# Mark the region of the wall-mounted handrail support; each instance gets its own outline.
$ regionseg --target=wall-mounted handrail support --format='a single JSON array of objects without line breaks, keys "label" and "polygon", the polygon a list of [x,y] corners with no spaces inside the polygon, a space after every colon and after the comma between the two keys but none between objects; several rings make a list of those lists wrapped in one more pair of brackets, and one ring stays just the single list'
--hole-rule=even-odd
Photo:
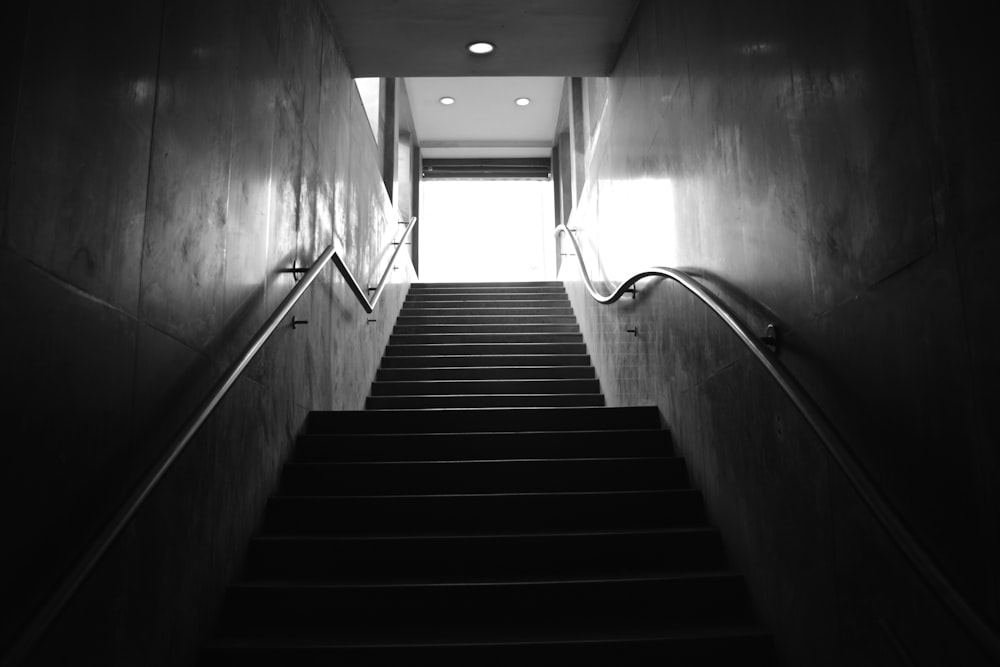
[{"label": "wall-mounted handrail support", "polygon": [[[87,578],[113,543],[242,373],[328,263],[332,261],[343,274],[348,285],[368,314],[372,313],[382,293],[388,276],[402,245],[397,245],[379,281],[374,298],[370,300],[361,291],[353,275],[330,244],[321,254],[309,269],[288,268],[280,272],[295,274],[305,271],[303,276],[258,330],[239,356],[212,387],[207,396],[183,425],[155,466],[146,474],[93,542],[30,621],[0,661],[0,667],[12,667],[21,663]],[[398,241],[403,241],[418,221],[413,216]],[[293,326],[307,323],[293,318]]]},{"label": "wall-mounted handrail support", "polygon": [[[565,233],[573,245],[585,286],[591,297],[600,304],[609,305],[619,300],[638,280],[648,277],[661,277],[677,282],[708,306],[742,341],[778,384],[812,428],[859,496],[888,534],[895,545],[931,590],[944,604],[992,660],[1000,664],[1000,637],[956,588],[879,490],[830,420],[815,401],[768,347],[767,333],[763,341],[721,300],[688,274],[677,269],[659,266],[649,267],[629,277],[607,295],[600,293],[593,284],[585,264],[580,246],[572,231],[563,223],[555,228],[555,234]],[[779,342],[775,331],[773,343]]]},{"label": "wall-mounted handrail support", "polygon": [[344,277],[347,284],[367,313],[372,313],[382,294],[389,274],[395,267],[395,260],[403,246],[403,242],[417,223],[417,217],[412,217],[397,242],[393,242],[395,248],[378,283],[373,287],[368,287],[367,291],[375,291],[374,296],[370,299],[360,286],[349,269],[343,262],[338,255],[334,255],[332,260]]}]

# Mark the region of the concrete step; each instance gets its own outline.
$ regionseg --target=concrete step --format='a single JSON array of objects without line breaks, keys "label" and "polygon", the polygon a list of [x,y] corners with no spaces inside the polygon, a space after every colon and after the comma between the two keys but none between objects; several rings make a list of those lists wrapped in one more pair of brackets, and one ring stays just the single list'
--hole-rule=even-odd
[{"label": "concrete step", "polygon": [[526,379],[594,379],[596,375],[593,366],[474,366],[468,367],[417,368],[380,368],[377,372],[373,392],[377,384],[383,382],[455,381],[507,380]]},{"label": "concrete step", "polygon": [[336,535],[340,536],[446,534],[517,532],[569,532],[580,531],[706,527],[702,494],[693,490],[651,491],[484,494],[357,496],[273,496],[267,505],[262,535]]},{"label": "concrete step", "polygon": [[408,297],[404,304],[402,311],[436,308],[447,309],[494,308],[512,309],[517,308],[553,308],[572,309],[568,297],[556,298],[545,295],[540,295],[536,297],[529,295],[513,295],[517,298],[503,299],[495,299],[491,297],[450,298],[438,297],[423,299],[412,299]]},{"label": "concrete step", "polygon": [[544,300],[551,300],[569,303],[567,294],[562,290],[495,292],[491,293],[463,291],[444,291],[410,292],[405,299],[404,304],[412,305],[430,301],[454,302],[479,301],[486,301],[499,303],[513,301]]},{"label": "concrete step", "polygon": [[590,357],[585,354],[489,354],[485,355],[469,354],[439,354],[434,355],[382,357],[382,368],[388,369],[403,368],[504,368],[537,366],[590,366]]},{"label": "concrete step", "polygon": [[779,665],[770,637],[762,630],[752,624],[726,626],[661,628],[646,632],[603,632],[595,630],[582,637],[577,634],[533,631],[519,635],[498,630],[491,634],[436,635],[427,633],[355,638],[338,642],[326,637],[275,638],[271,637],[236,638],[216,640],[207,647],[201,664],[207,667],[251,667],[294,664],[303,667],[326,667],[330,665],[364,665],[368,667],[397,667],[401,665],[433,665],[437,667],[491,667],[572,665],[576,667],[647,667],[651,665],[682,665],[686,667],[719,667],[741,664],[769,667]]},{"label": "concrete step", "polygon": [[522,287],[563,287],[562,281],[536,281],[490,282],[486,282],[418,282],[410,284],[410,290],[434,289],[439,288],[504,288],[511,287],[515,288]]},{"label": "concrete step", "polygon": [[383,413],[368,411],[313,411],[307,417],[305,434],[396,433],[499,432],[581,430],[660,429],[660,417],[657,407],[643,407],[573,407],[551,408],[501,408],[486,410],[424,410],[396,411],[389,418]]},{"label": "concrete step", "polygon": [[585,354],[528,354],[512,353],[483,355],[471,354],[449,354],[383,357],[381,365],[382,369],[413,368],[461,368],[551,366],[590,366],[590,357]]},{"label": "concrete step", "polygon": [[345,463],[289,463],[284,467],[279,489],[282,496],[304,496],[329,494],[350,495],[476,494],[488,493],[642,490],[688,488],[689,482],[683,459],[672,457],[645,458],[537,459],[491,461],[461,460]]},{"label": "concrete step", "polygon": [[557,407],[562,406],[603,406],[605,403],[603,395],[597,392],[572,394],[563,393],[551,394],[466,394],[391,396],[369,396],[365,403],[366,410],[393,410],[447,408]]},{"label": "concrete step", "polygon": [[601,393],[597,379],[543,379],[510,380],[496,379],[474,380],[397,381],[393,382],[377,381],[372,385],[372,396],[433,395],[464,394],[554,394],[558,393],[577,394]]},{"label": "concrete step", "polygon": [[411,285],[408,294],[413,295],[444,293],[465,293],[490,294],[535,293],[547,293],[566,294],[564,285],[525,285],[471,286]]},{"label": "concrete step", "polygon": [[518,343],[485,343],[389,344],[385,351],[385,357],[408,356],[430,356],[453,355],[471,356],[498,355],[587,355],[586,345],[582,342],[568,343],[550,343],[540,342],[532,343],[520,342]]},{"label": "concrete step", "polygon": [[528,630],[543,622],[548,629],[573,630],[584,635],[589,630],[688,626],[709,622],[721,624],[752,620],[743,580],[734,573],[724,572],[583,580],[432,582],[396,584],[335,584],[283,582],[244,582],[229,587],[222,613],[221,632],[237,628],[246,633],[262,631],[277,635],[319,631],[335,634],[371,631],[373,622],[383,631],[446,628],[468,632],[484,631],[500,623],[509,631]]},{"label": "concrete step", "polygon": [[572,326],[575,330],[579,330],[575,317],[571,314],[563,315],[448,315],[409,316],[401,314],[396,320],[396,327],[431,325],[459,325],[463,327],[474,327],[478,325],[510,325],[517,326],[540,325],[549,325]]},{"label": "concrete step", "polygon": [[453,433],[351,434],[336,435],[304,434],[298,437],[293,460],[301,462],[455,460],[480,460],[646,457],[673,456],[673,450],[667,433],[659,428],[623,430],[583,430]]},{"label": "concrete step", "polygon": [[579,326],[572,322],[562,323],[475,323],[426,323],[408,324],[397,321],[396,325],[393,330],[393,336],[404,335],[424,335],[457,334],[478,336],[486,334],[512,334],[516,335],[531,334],[580,334]]},{"label": "concrete step", "polygon": [[524,333],[488,332],[439,333],[425,332],[418,333],[394,333],[390,336],[388,344],[392,346],[397,345],[462,344],[470,343],[479,344],[550,343],[570,343],[583,344],[583,335],[578,332],[530,332]]},{"label": "concrete step", "polygon": [[510,577],[541,579],[554,577],[597,578],[618,572],[655,573],[692,572],[725,568],[723,545],[718,531],[710,528],[668,529],[554,533],[339,537],[257,537],[251,543],[245,570],[246,580],[323,581],[407,581],[422,580],[455,581]]},{"label": "concrete step", "polygon": [[473,307],[468,305],[454,304],[430,306],[422,304],[418,307],[404,307],[399,314],[400,319],[416,317],[548,317],[575,318],[571,307],[567,305],[553,306],[495,305]]}]

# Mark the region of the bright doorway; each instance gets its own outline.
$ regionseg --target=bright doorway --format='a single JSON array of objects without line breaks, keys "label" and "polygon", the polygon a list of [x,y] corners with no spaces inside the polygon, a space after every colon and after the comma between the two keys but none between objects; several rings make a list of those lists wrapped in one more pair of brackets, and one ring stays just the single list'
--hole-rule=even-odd
[{"label": "bright doorway", "polygon": [[548,180],[426,180],[421,182],[419,261],[421,282],[477,282],[555,280],[553,185]]}]

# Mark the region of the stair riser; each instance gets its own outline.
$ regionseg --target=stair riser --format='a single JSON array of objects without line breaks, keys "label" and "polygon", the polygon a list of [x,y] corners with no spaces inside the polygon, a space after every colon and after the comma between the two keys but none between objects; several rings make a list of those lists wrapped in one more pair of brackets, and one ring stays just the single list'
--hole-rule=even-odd
[{"label": "stair riser", "polygon": [[570,343],[583,344],[582,333],[498,333],[438,333],[394,334],[390,336],[389,345],[463,344],[489,344],[534,343],[538,344],[553,343]]},{"label": "stair riser", "polygon": [[433,299],[408,300],[404,303],[401,313],[405,312],[408,316],[410,311],[418,311],[428,309],[449,309],[453,311],[469,309],[495,308],[504,310],[530,308],[545,308],[572,309],[568,298],[531,298],[519,295],[518,298],[506,299],[449,299],[445,298]]},{"label": "stair riser", "polygon": [[534,380],[506,380],[494,379],[482,381],[427,381],[405,382],[375,382],[372,387],[372,396],[401,396],[463,394],[510,394],[597,393],[601,391],[597,380],[564,380],[543,378]]},{"label": "stair riser", "polygon": [[420,303],[426,301],[487,301],[496,302],[534,300],[546,300],[569,301],[565,291],[559,290],[527,290],[514,292],[494,292],[490,293],[459,291],[444,291],[410,292],[403,303],[408,304]]},{"label": "stair riser", "polygon": [[547,535],[351,540],[313,539],[276,540],[259,538],[252,542],[244,575],[249,580],[314,581],[386,580],[390,581],[421,580],[459,581],[509,577],[544,578],[596,578],[621,572],[646,573],[691,572],[725,568],[725,558],[719,533],[709,530],[693,530],[670,533],[616,533],[592,535]]},{"label": "stair riser", "polygon": [[433,355],[402,357],[383,357],[380,367],[388,369],[399,368],[479,367],[543,366],[557,365],[568,366],[590,366],[590,359],[588,355],[561,354],[501,354],[499,355]]},{"label": "stair riser", "polygon": [[439,317],[461,318],[468,317],[488,317],[493,318],[502,317],[509,318],[532,317],[542,317],[575,318],[572,308],[567,305],[556,307],[533,307],[529,306],[513,307],[508,305],[491,307],[462,307],[453,305],[449,307],[429,307],[424,304],[419,307],[404,308],[400,311],[399,318],[416,318]]},{"label": "stair riser", "polygon": [[604,407],[604,398],[601,393],[591,394],[544,394],[496,395],[388,396],[367,397],[365,405],[367,410],[401,410],[447,408],[490,408],[513,407]]},{"label": "stair riser", "polygon": [[647,429],[660,428],[659,413],[655,407],[618,407],[614,408],[590,409],[571,408],[544,410],[515,408],[477,412],[452,412],[444,413],[420,410],[394,413],[388,420],[384,414],[362,411],[346,411],[334,413],[313,412],[308,415],[306,432],[314,434],[381,433],[493,432],[611,429]]},{"label": "stair riser", "polygon": [[392,335],[438,335],[445,334],[456,335],[460,334],[473,335],[496,334],[579,334],[579,326],[573,323],[519,323],[497,324],[492,323],[476,324],[467,323],[457,324],[430,324],[406,325],[400,324],[398,320]]},{"label": "stair riser", "polygon": [[332,498],[273,497],[267,506],[263,535],[353,535],[438,533],[445,534],[501,532],[566,531],[621,529],[651,529],[702,526],[705,520],[702,498],[697,491],[666,491],[652,493],[559,494],[420,496]]},{"label": "stair riser", "polygon": [[210,648],[205,654],[202,667],[250,667],[294,664],[298,667],[328,667],[332,665],[363,665],[367,667],[398,667],[402,665],[433,665],[437,667],[509,667],[513,665],[548,667],[555,665],[572,665],[576,667],[647,667],[651,665],[682,665],[686,667],[720,667],[724,665],[744,664],[764,667],[779,664],[769,638],[762,634],[754,635],[698,637],[640,641],[591,640],[576,642],[558,642],[546,644],[471,644],[438,645],[370,646],[362,648],[342,648],[305,646],[293,648]]},{"label": "stair riser", "polygon": [[532,292],[536,291],[545,292],[566,292],[563,284],[557,283],[546,285],[532,285],[514,284],[490,286],[474,285],[446,286],[429,284],[411,284],[408,294],[415,294],[441,292],[472,292],[488,294],[493,293]]},{"label": "stair riser", "polygon": [[391,344],[386,347],[385,357],[406,356],[424,356],[457,355],[471,356],[478,355],[587,355],[586,346],[582,343],[510,343],[504,344],[492,343],[467,343],[465,344],[415,344],[395,345]]},{"label": "stair riser", "polygon": [[523,287],[563,287],[562,281],[529,281],[503,282],[490,281],[488,282],[432,282],[412,283],[410,287],[410,291],[418,291],[424,289],[455,288],[492,288]]},{"label": "stair riser", "polygon": [[715,622],[747,620],[748,612],[742,581],[736,576],[657,580],[566,583],[423,586],[277,587],[236,586],[229,590],[222,616],[222,629],[239,628],[245,632],[263,628],[271,632],[337,628],[346,630],[378,624],[381,629],[433,627],[488,629],[499,622],[509,629],[530,629],[542,622],[552,629],[631,628],[635,622],[649,627],[682,622],[686,625],[711,618]]},{"label": "stair riser", "polygon": [[224,638],[202,654],[202,665],[485,665],[687,665],[772,664],[776,659],[768,638],[755,629],[743,579],[727,570],[721,536],[707,526],[703,496],[691,487],[683,460],[674,457],[657,408],[607,408],[562,282],[416,284],[410,288],[363,411],[313,412],[269,504],[244,566],[243,580],[227,592],[219,626]]},{"label": "stair riser", "polygon": [[517,461],[348,464],[288,464],[284,469],[279,493],[283,496],[429,494],[644,490],[688,488],[689,481],[682,459],[668,459],[545,460]]},{"label": "stair riser", "polygon": [[[559,379],[564,380],[577,379],[582,380],[595,379],[596,375],[593,367],[573,367],[543,366],[541,367],[492,367],[412,369],[378,369],[376,376],[376,383],[387,382],[463,381],[546,379]],[[373,394],[378,390],[373,384]]]},{"label": "stair riser", "polygon": [[300,462],[451,460],[499,460],[508,459],[603,458],[657,456],[673,456],[673,450],[665,433],[658,430],[641,431],[611,431],[515,433],[357,435],[324,436],[320,435],[301,435],[294,451],[294,460]]},{"label": "stair riser", "polygon": [[411,316],[400,315],[396,322],[396,327],[403,333],[402,328],[417,326],[453,326],[458,325],[463,332],[468,327],[491,326],[502,326],[525,327],[533,326],[546,327],[552,326],[565,327],[572,327],[572,331],[578,331],[579,327],[574,316],[567,315],[563,316],[529,315],[512,315],[508,316],[496,315]]}]

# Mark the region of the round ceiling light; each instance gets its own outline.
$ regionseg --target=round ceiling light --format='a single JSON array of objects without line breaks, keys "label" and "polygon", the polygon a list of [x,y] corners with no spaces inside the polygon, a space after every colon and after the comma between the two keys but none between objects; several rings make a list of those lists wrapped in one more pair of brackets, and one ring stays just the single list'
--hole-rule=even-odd
[{"label": "round ceiling light", "polygon": [[526,97],[520,97],[515,100],[515,104],[522,107],[527,106],[531,103],[530,99]]},{"label": "round ceiling light", "polygon": [[439,102],[443,105],[447,105],[445,106],[451,105],[455,103],[455,98],[448,96],[439,98]]},{"label": "round ceiling light", "polygon": [[483,55],[488,54],[494,51],[496,47],[494,43],[483,41],[471,42],[465,48],[470,52],[477,55]]}]

